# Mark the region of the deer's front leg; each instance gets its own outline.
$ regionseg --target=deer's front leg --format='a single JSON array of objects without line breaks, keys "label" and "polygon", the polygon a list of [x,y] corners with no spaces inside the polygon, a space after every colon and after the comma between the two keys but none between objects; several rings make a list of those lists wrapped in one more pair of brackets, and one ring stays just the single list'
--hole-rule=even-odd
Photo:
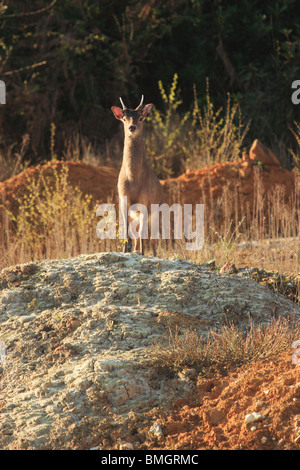
[{"label": "deer's front leg", "polygon": [[119,196],[119,238],[124,240],[123,251],[124,253],[128,252],[128,209],[128,205],[127,196]]},{"label": "deer's front leg", "polygon": [[132,218],[132,224],[130,223],[129,233],[135,241],[134,251],[144,254],[144,245],[143,240],[148,237],[148,216],[147,207],[141,203],[137,203],[130,207],[129,214]]},{"label": "deer's front leg", "polygon": [[136,232],[134,235],[134,243],[133,252],[140,253],[142,254],[142,242],[140,229],[141,227],[141,222],[136,228]]}]

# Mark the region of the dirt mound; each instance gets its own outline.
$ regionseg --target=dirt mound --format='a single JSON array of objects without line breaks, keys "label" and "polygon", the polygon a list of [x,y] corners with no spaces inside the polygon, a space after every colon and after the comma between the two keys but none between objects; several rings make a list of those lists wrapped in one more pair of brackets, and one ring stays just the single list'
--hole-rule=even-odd
[{"label": "dirt mound", "polygon": [[[295,173],[282,168],[273,153],[261,143],[255,140],[248,154],[243,155],[243,159],[237,162],[221,163],[194,171],[188,171],[176,178],[161,181],[165,192],[166,202],[193,203],[205,203],[208,212],[213,208],[215,216],[220,218],[224,210],[231,205],[226,202],[235,200],[234,207],[238,204],[240,213],[252,212],[255,202],[257,185],[261,186],[261,197],[265,199],[279,186],[282,190],[282,197],[285,202],[289,201],[299,182]],[[60,171],[63,165],[67,167],[69,172],[69,181],[74,187],[78,186],[84,194],[91,194],[96,201],[103,202],[116,201],[117,190],[116,189],[119,169],[101,166],[94,166],[80,162],[53,162],[41,165],[27,169],[18,175],[0,183],[0,201],[5,199],[8,207],[14,214],[18,206],[17,199],[24,194],[27,181],[37,179],[40,173],[45,176],[54,176],[54,170]]]},{"label": "dirt mound", "polygon": [[70,184],[75,187],[79,187],[83,193],[92,195],[95,201],[106,202],[114,197],[116,189],[118,174],[118,170],[114,168],[102,166],[94,166],[80,162],[50,162],[43,165],[41,164],[35,167],[31,167],[25,170],[21,173],[3,182],[0,182],[0,201],[5,199],[8,209],[15,213],[18,206],[18,201],[26,192],[26,188],[29,181],[36,181],[40,176],[53,178],[54,183],[55,172],[60,172],[63,166],[67,166]]},{"label": "dirt mound", "polygon": [[[1,340],[6,348],[5,364],[0,366],[0,449],[85,449],[96,446],[105,449],[138,448],[166,448],[237,447],[251,436],[267,437],[269,444],[284,438],[292,446],[299,432],[292,427],[299,410],[299,379],[295,367],[287,353],[282,362],[268,361],[253,368],[242,368],[238,373],[203,381],[192,368],[171,374],[152,366],[153,343],[168,344],[169,329],[183,333],[191,328],[202,334],[232,319],[244,330],[249,327],[250,317],[254,323],[269,323],[275,310],[278,314],[300,318],[300,307],[244,276],[216,273],[202,266],[178,259],[173,260],[119,253],[99,253],[60,260],[46,260],[3,269],[0,274],[0,316]],[[256,431],[247,429],[244,424],[245,415],[256,411],[264,416]]]},{"label": "dirt mound", "polygon": [[287,202],[295,190],[297,182],[297,177],[294,172],[281,168],[279,163],[274,154],[262,144],[255,140],[248,154],[244,154],[242,160],[237,162],[232,162],[220,163],[201,169],[193,171],[188,171],[176,178],[167,180],[163,183],[166,193],[176,192],[180,198],[182,203],[204,203],[208,209],[213,207],[225,205],[229,200],[234,200],[240,205],[239,210],[245,213],[247,209],[251,212],[256,201],[258,185],[260,185],[261,197],[265,198],[271,195],[279,186],[282,190],[283,201]]},{"label": "dirt mound", "polygon": [[145,448],[150,449],[172,449],[189,450],[194,449],[229,450],[293,450],[300,449],[300,378],[299,367],[292,363],[292,351],[287,351],[279,356],[243,367],[231,372],[225,377],[220,375],[207,379],[199,378],[195,389],[189,398],[177,401],[173,408],[161,413],[156,413],[156,418],[162,430],[162,436],[149,439]]}]

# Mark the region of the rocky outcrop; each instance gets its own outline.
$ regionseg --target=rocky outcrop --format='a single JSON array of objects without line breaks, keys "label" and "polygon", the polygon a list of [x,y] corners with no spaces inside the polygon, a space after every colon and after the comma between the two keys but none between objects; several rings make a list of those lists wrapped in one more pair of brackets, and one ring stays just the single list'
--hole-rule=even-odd
[{"label": "rocky outcrop", "polygon": [[260,163],[267,166],[273,166],[280,167],[280,163],[277,158],[271,150],[261,142],[257,139],[253,142],[253,143],[249,151],[249,160],[252,160],[253,162]]},{"label": "rocky outcrop", "polygon": [[218,328],[231,319],[244,330],[251,321],[265,323],[270,321],[273,315],[295,315],[300,318],[300,308],[282,296],[274,293],[250,279],[245,270],[235,274],[218,274],[207,267],[177,259],[167,260],[130,254],[101,253],[62,260],[49,260],[6,268],[0,273],[0,339],[6,350],[5,361],[0,370],[0,449],[67,449],[95,444],[106,430],[156,407],[172,403],[190,390],[191,384],[184,376],[158,375],[147,363],[153,345],[156,341],[167,342],[169,330],[178,328],[181,333],[190,328],[204,334],[212,328]]}]

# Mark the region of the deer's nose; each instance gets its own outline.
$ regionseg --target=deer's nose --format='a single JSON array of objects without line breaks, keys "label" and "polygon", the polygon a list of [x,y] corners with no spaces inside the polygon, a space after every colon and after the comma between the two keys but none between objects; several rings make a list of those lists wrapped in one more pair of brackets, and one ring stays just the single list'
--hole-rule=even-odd
[{"label": "deer's nose", "polygon": [[136,130],[136,126],[135,125],[131,125],[130,127],[129,125],[129,129],[132,133],[133,132]]}]

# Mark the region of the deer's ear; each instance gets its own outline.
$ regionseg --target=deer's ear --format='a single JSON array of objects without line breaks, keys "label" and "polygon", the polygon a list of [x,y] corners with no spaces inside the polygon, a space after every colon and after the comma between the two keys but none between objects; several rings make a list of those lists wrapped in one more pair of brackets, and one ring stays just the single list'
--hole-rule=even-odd
[{"label": "deer's ear", "polygon": [[150,114],[152,110],[153,106],[153,104],[149,104],[145,105],[145,106],[142,111],[142,117],[144,121]]},{"label": "deer's ear", "polygon": [[114,115],[117,119],[122,120],[123,118],[123,110],[121,108],[114,106],[112,107],[111,108],[111,109]]}]

